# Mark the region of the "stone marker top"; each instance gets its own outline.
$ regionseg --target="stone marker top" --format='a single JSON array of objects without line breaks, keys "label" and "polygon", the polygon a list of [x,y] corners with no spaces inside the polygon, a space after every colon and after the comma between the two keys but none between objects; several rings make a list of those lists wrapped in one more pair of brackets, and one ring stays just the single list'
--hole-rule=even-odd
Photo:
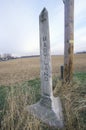
[{"label": "stone marker top", "polygon": [[44,7],[41,13],[48,12],[46,8]]},{"label": "stone marker top", "polygon": [[44,7],[40,14],[41,15],[46,13],[47,12],[48,13],[47,9]]},{"label": "stone marker top", "polygon": [[65,1],[67,0],[63,0],[64,5],[65,3]]},{"label": "stone marker top", "polygon": [[48,12],[46,8],[44,7],[39,16],[40,21],[42,22],[46,21],[48,16]]}]

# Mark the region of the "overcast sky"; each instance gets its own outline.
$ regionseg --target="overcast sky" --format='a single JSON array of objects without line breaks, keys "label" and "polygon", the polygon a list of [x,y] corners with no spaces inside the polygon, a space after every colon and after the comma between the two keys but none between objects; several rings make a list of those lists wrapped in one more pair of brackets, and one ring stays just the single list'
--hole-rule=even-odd
[{"label": "overcast sky", "polygon": [[[39,44],[39,15],[43,8],[46,7],[48,11],[49,15],[49,19],[50,35],[51,50],[52,54],[63,54],[64,52],[64,5],[62,1],[63,0],[0,0],[0,54],[7,53],[11,53],[11,54],[19,56],[24,55],[28,55],[39,54],[40,47]],[[74,36],[75,41],[74,42],[74,48],[75,52],[82,51],[86,51],[86,0],[75,0],[75,15]]]}]

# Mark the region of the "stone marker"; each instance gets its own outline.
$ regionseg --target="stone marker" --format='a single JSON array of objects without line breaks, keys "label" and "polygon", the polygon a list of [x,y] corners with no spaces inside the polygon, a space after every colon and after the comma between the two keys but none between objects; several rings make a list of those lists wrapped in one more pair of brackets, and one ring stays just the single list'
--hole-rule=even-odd
[{"label": "stone marker", "polygon": [[33,105],[27,107],[29,112],[30,111],[31,111],[33,115],[34,115],[44,123],[45,123],[50,126],[53,127],[58,128],[62,128],[63,126],[63,121],[62,108],[61,103],[59,97],[53,97],[52,86],[52,75],[51,62],[50,49],[50,45],[49,30],[48,17],[48,13],[46,9],[44,8],[39,17],[39,21],[40,35],[40,62],[41,66],[40,69],[41,85],[41,98],[39,102]]}]

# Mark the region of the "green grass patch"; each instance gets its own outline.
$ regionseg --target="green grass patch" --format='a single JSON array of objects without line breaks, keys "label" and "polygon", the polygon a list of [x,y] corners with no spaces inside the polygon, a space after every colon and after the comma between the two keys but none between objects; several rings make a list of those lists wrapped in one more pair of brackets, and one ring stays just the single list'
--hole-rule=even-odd
[{"label": "green grass patch", "polygon": [[86,72],[83,73],[79,72],[77,73],[74,74],[74,75],[77,79],[78,77],[78,81],[79,79],[82,84],[84,83],[82,82],[86,82]]},{"label": "green grass patch", "polygon": [[[40,79],[36,79],[28,81],[28,86],[31,86],[31,92],[34,96],[35,94],[35,101],[36,103],[39,99],[40,101],[41,93],[41,84]],[[34,93],[33,94],[33,92],[34,92]]]},{"label": "green grass patch", "polygon": [[0,126],[1,124],[2,119],[3,121],[3,117],[5,113],[7,105],[7,100],[6,99],[8,94],[9,88],[8,86],[0,86]]}]

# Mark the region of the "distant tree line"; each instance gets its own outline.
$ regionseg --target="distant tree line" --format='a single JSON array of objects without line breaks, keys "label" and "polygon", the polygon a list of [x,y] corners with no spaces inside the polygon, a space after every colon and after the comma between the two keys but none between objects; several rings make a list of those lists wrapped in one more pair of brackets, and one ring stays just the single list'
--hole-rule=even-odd
[{"label": "distant tree line", "polygon": [[75,54],[85,54],[86,52],[86,51],[81,51],[83,52],[78,52]]},{"label": "distant tree line", "polygon": [[0,61],[4,61],[12,59],[15,59],[13,55],[12,57],[12,54],[4,53],[5,54],[0,54]]},{"label": "distant tree line", "polygon": [[22,56],[18,57],[19,56],[15,57],[11,55],[13,54],[5,53],[4,54],[0,54],[0,61],[5,61],[13,59],[26,58],[39,57],[39,55],[26,56]]}]

